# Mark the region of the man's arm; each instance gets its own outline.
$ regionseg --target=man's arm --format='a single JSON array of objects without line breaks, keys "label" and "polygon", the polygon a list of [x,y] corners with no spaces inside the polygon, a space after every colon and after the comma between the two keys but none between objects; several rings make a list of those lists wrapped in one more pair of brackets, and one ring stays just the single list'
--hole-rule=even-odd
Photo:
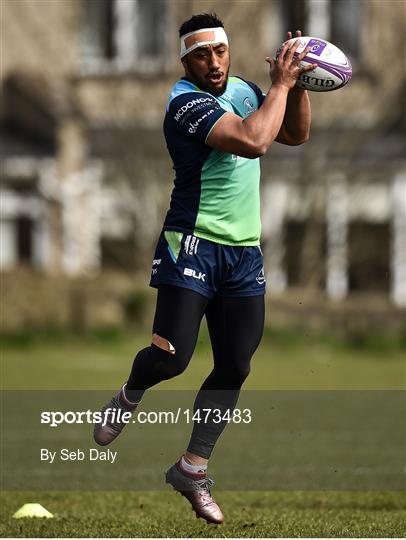
[{"label": "man's arm", "polygon": [[249,158],[256,158],[262,156],[277,137],[280,132],[285,116],[289,92],[295,85],[298,78],[302,73],[314,69],[313,65],[302,68],[298,67],[300,62],[311,48],[306,49],[295,58],[293,58],[300,41],[296,41],[293,45],[285,44],[277,60],[269,58],[267,60],[270,65],[270,73],[272,85],[260,108],[248,117],[244,119],[231,113],[224,114],[213,127],[205,140],[208,145],[219,150]]},{"label": "man's arm", "polygon": [[279,132],[275,140],[283,144],[292,145],[297,145],[302,144],[309,139],[311,122],[311,109],[310,102],[307,91],[294,86],[290,91],[287,100],[285,115]]},{"label": "man's arm", "polygon": [[[309,140],[311,120],[311,111],[310,100],[307,91],[294,86],[291,90],[288,97],[286,110],[284,119],[279,133],[275,140],[283,144],[292,145],[299,145]],[[292,32],[287,32],[287,40],[292,39]],[[302,33],[299,29],[295,35],[299,39]]]},{"label": "man's arm", "polygon": [[213,127],[206,140],[206,144],[217,149],[244,157],[249,158],[256,158],[262,156],[277,136],[284,117],[287,97],[289,89],[283,86],[273,86],[267,95],[260,109],[256,111],[247,118],[243,119],[232,113],[225,113]]}]

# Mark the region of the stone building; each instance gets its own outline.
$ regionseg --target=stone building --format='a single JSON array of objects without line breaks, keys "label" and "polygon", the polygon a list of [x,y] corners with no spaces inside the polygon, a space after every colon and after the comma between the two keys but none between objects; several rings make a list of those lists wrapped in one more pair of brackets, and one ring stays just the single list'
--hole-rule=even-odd
[{"label": "stone building", "polygon": [[406,195],[404,149],[404,70],[405,12],[402,0],[226,0],[1,0],[1,46],[2,50],[0,127],[2,139],[1,197],[1,268],[5,271],[23,263],[50,273],[93,274],[110,267],[147,270],[167,205],[173,178],[161,127],[169,88],[182,73],[178,55],[178,26],[193,13],[215,11],[224,21],[230,39],[233,73],[254,81],[266,90],[270,83],[264,58],[278,48],[288,30],[302,29],[307,34],[331,40],[348,54],[354,67],[353,81],[340,91],[324,94],[312,93],[313,123],[311,142],[295,148],[274,144],[262,162],[262,186],[263,240],[269,287],[275,294],[294,286],[327,291],[330,298],[341,299],[356,291],[381,291],[400,306],[406,305]]}]

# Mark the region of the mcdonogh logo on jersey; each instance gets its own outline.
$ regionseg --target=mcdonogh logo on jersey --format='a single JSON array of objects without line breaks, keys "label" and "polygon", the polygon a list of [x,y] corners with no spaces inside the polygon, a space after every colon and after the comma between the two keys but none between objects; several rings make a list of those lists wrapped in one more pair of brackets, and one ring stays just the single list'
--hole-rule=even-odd
[{"label": "mcdonogh logo on jersey", "polygon": [[206,102],[212,102],[214,98],[208,97],[204,97],[206,98],[200,98],[192,100],[187,103],[180,108],[177,112],[174,117],[174,119],[178,122],[181,118],[187,111],[193,107]]}]

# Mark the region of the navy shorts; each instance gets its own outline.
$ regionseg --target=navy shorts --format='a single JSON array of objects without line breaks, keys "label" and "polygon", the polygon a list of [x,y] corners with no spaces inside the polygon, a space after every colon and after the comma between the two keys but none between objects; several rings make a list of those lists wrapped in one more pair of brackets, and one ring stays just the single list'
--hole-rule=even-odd
[{"label": "navy shorts", "polygon": [[259,246],[230,246],[217,243],[185,233],[174,231],[162,231],[159,238],[152,265],[150,286],[156,288],[162,284],[173,285],[193,290],[210,299],[216,294],[228,297],[240,297],[261,295],[265,294],[265,279],[262,253]]}]

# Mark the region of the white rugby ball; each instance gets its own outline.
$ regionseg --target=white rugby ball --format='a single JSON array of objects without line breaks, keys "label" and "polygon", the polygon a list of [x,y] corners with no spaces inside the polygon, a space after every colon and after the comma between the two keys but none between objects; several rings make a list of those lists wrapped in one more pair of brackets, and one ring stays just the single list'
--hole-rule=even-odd
[{"label": "white rugby ball", "polygon": [[[297,81],[296,86],[311,91],[323,92],[335,90],[344,86],[348,83],[352,76],[352,68],[350,62],[344,53],[336,46],[325,40],[313,37],[302,37],[298,38],[293,38],[287,42],[293,42],[299,39],[300,43],[295,54],[300,54],[305,48],[310,46],[311,49],[300,63],[301,68],[311,64],[318,64],[315,69],[302,74]],[[282,49],[280,48],[277,53],[276,58]]]}]

